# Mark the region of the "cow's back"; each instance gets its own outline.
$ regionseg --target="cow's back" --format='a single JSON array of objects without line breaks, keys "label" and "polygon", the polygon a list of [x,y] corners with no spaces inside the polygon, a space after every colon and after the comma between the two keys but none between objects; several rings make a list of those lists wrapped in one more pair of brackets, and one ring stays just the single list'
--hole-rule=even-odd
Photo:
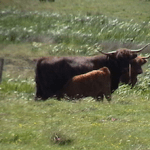
[{"label": "cow's back", "polygon": [[93,64],[89,62],[91,61],[86,61],[86,58],[76,57],[55,57],[52,59],[48,58],[42,58],[38,60],[36,68],[36,89],[37,87],[36,93],[36,97],[38,98],[46,99],[49,97],[51,97],[57,94],[57,93],[67,82],[70,79],[74,76],[88,72],[92,70],[93,68]]}]

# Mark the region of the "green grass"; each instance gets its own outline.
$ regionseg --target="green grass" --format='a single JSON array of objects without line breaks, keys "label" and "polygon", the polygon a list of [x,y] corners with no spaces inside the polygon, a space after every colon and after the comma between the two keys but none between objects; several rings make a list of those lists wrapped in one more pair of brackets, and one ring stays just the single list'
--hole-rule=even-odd
[{"label": "green grass", "polygon": [[90,16],[86,15],[62,15],[54,13],[42,12],[44,13],[33,12],[29,12],[11,11],[9,13],[1,11],[1,21],[0,26],[1,30],[0,37],[0,42],[14,43],[27,42],[48,42],[50,43],[79,45],[86,45],[84,44],[93,45],[101,41],[107,41],[107,40],[111,41],[132,42],[148,42],[150,35],[150,25],[148,21],[139,24],[132,21],[126,22],[128,21],[124,21],[114,18],[109,18],[103,15],[94,15]]},{"label": "green grass", "polygon": [[[122,95],[115,95],[111,104],[109,104],[105,101],[104,103],[98,103],[93,100],[89,98],[74,103],[66,101],[59,101],[52,99],[45,102],[39,102],[35,103],[34,101],[21,98],[16,94],[16,98],[9,98],[1,101],[1,133],[0,140],[1,148],[6,149],[74,149],[139,149],[150,149],[149,140],[150,140],[149,133],[150,120],[149,119],[149,101],[143,97],[138,95],[133,94],[129,94],[130,98],[122,98]],[[60,140],[57,140],[59,136]]]},{"label": "green grass", "polygon": [[[91,56],[99,54],[97,50],[102,49],[106,51],[116,50],[117,48],[124,47],[135,49],[140,47],[150,42],[150,2],[147,0],[114,0],[113,2],[110,0],[78,0],[74,1],[70,0],[57,0],[54,2],[40,2],[37,0],[0,0],[0,57],[4,57],[5,60],[2,83],[0,85],[0,149],[5,150],[25,150],[29,149],[40,150],[46,150],[50,149],[55,150],[68,150],[72,149],[81,150],[98,150],[102,149],[119,150],[146,150],[150,149],[150,133],[149,129],[150,125],[150,81],[149,77],[150,71],[150,67],[149,62],[143,67],[144,73],[138,77],[138,82],[133,89],[126,85],[121,85],[112,95],[112,100],[109,104],[106,99],[100,103],[89,97],[78,101],[71,102],[66,100],[58,101],[54,98],[44,101],[34,102],[35,88],[34,75],[35,63],[32,59],[44,56],[58,56],[69,55]],[[141,55],[149,55],[149,46]]]},{"label": "green grass", "polygon": [[1,9],[5,8],[12,9],[18,9],[23,11],[44,11],[53,12],[61,14],[87,14],[91,15],[96,14],[101,14],[106,15],[110,17],[125,19],[129,20],[134,19],[136,23],[137,22],[149,21],[150,17],[149,12],[150,3],[149,0],[122,0],[124,1],[116,0],[108,0],[102,1],[104,0],[78,0],[74,1],[70,0],[57,0],[53,3],[45,2],[42,3],[37,0],[23,0],[25,1],[17,0],[1,0],[1,4],[0,7]]}]

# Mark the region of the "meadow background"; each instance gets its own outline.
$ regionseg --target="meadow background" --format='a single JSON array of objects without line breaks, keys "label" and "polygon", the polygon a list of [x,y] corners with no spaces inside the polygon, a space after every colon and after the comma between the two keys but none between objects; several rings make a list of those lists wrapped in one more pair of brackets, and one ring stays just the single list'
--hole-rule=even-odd
[{"label": "meadow background", "polygon": [[[5,150],[49,150],[68,150],[72,149],[81,150],[98,150],[102,149],[121,150],[150,150],[150,66],[149,62],[143,66],[144,73],[138,76],[138,82],[132,90],[129,85],[121,85],[112,95],[112,100],[110,104],[105,99],[104,102],[97,102],[93,99],[89,97],[81,100],[71,102],[66,100],[58,101],[55,98],[44,101],[34,102],[35,88],[34,75],[35,64],[32,59],[44,56],[90,56],[99,55],[98,50],[111,51],[123,47],[134,49],[139,48],[150,42],[150,0],[96,0],[55,0],[55,2],[40,2],[37,0],[0,0],[0,57],[4,57],[5,61],[3,75],[3,79],[0,85],[0,149]],[[150,54],[150,46],[143,51],[141,55],[146,56]]]}]

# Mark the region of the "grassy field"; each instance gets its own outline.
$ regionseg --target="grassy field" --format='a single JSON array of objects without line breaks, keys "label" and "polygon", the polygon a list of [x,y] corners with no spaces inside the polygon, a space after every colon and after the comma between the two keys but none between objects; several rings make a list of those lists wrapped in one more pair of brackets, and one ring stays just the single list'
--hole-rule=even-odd
[{"label": "grassy field", "polygon": [[50,3],[46,2],[40,3],[39,0],[23,0],[25,1],[17,0],[1,0],[0,8],[16,9],[14,8],[16,8],[23,11],[43,11],[52,12],[62,14],[76,14],[74,15],[80,14],[95,15],[103,14],[109,16],[107,17],[112,17],[117,18],[130,20],[133,19],[137,22],[149,21],[150,17],[149,13],[149,9],[150,5],[149,0],[122,0],[124,1],[117,0],[113,0],[113,2],[110,0],[104,0],[106,1],[100,0],[74,0],[76,1],[68,0],[55,0],[54,4],[53,2]]},{"label": "grassy field", "polygon": [[[45,150],[49,149],[54,150],[68,150],[72,149],[81,150],[98,150],[102,149],[119,150],[150,150],[150,81],[150,66],[149,62],[143,66],[144,73],[138,77],[138,82],[132,90],[129,85],[121,85],[112,95],[112,100],[110,104],[105,100],[103,102],[97,102],[93,99],[89,97],[78,101],[71,102],[66,100],[58,101],[54,98],[44,101],[35,102],[34,99],[35,88],[34,75],[35,64],[32,59],[44,56],[68,56],[73,55],[88,56],[99,55],[98,50],[110,51],[123,47],[134,49],[139,48],[150,42],[150,0],[114,0],[113,2],[110,0],[78,0],[74,1],[70,0],[57,0],[54,2],[40,2],[37,0],[0,0],[0,57],[5,58],[2,84],[0,84],[0,149],[5,150],[25,150],[29,149],[38,150]],[[150,46],[140,55],[148,56],[150,52]]]}]

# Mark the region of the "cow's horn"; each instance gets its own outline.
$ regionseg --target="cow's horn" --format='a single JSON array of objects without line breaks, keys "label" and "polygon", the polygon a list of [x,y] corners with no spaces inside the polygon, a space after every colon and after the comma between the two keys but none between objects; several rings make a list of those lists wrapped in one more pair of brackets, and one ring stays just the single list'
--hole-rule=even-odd
[{"label": "cow's horn", "polygon": [[144,59],[149,59],[150,57],[150,56],[146,56],[148,57],[141,57]]},{"label": "cow's horn", "polygon": [[140,52],[145,49],[149,44],[150,46],[150,43],[148,43],[148,44],[141,48],[137,50],[130,50],[135,53],[136,53]]},{"label": "cow's horn", "polygon": [[105,55],[109,55],[115,53],[117,52],[115,51],[114,51],[106,53],[102,51],[98,51],[101,53]]}]

